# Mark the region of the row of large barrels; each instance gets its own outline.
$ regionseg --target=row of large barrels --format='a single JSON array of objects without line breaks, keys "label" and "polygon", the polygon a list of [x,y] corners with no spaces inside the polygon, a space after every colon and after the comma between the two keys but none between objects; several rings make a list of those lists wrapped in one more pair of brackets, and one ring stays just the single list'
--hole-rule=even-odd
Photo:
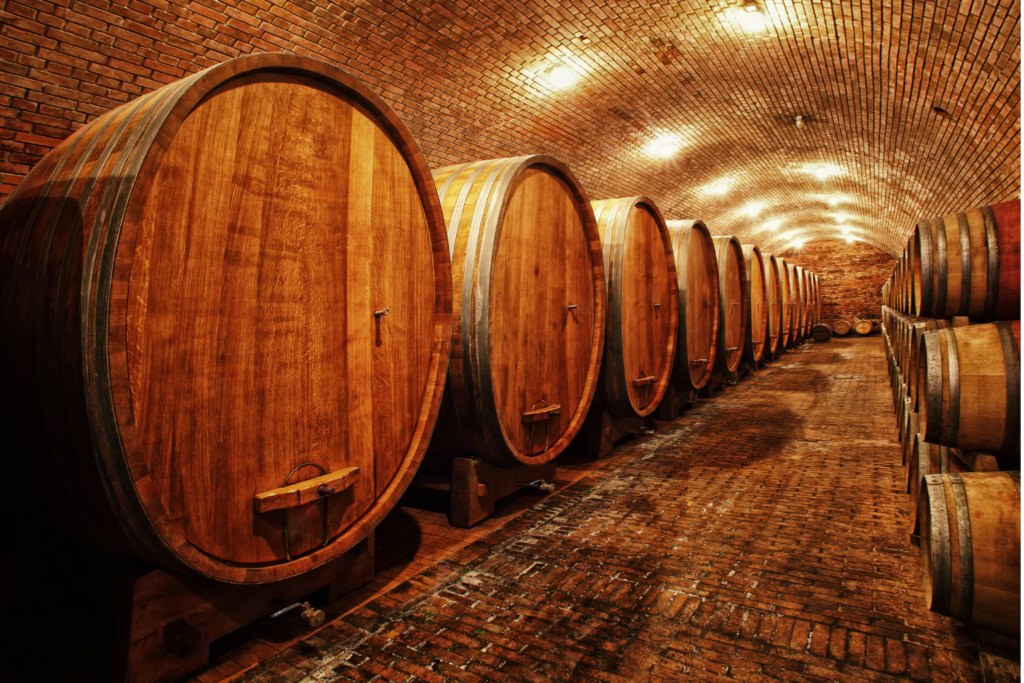
[{"label": "row of large barrels", "polygon": [[1010,201],[920,221],[911,233],[890,277],[882,288],[883,304],[901,313],[927,318],[968,317],[973,323],[1020,319],[1020,199]]},{"label": "row of large barrels", "polygon": [[972,325],[965,322],[906,315],[883,306],[883,332],[901,444],[912,539],[921,546],[926,602],[930,609],[974,625],[1017,636],[1020,631],[1020,320]]},{"label": "row of large barrels", "polygon": [[238,584],[286,579],[336,557],[364,538],[404,493],[428,450],[471,455],[499,465],[538,464],[552,460],[577,434],[593,401],[611,413],[645,415],[655,408],[668,387],[699,389],[713,373],[735,371],[745,355],[753,362],[803,339],[818,316],[819,284],[815,275],[731,237],[713,237],[701,220],[666,221],[650,198],[638,197],[591,202],[569,169],[549,156],[528,156],[429,169],[411,133],[387,105],[357,80],[329,64],[292,55],[264,54],[231,60],[139,98],[82,127],[41,161],[0,208],[0,299],[3,303],[1,415],[18,452],[13,465],[29,462],[39,487],[19,486],[5,508],[27,510],[45,496],[85,542],[169,568]]}]

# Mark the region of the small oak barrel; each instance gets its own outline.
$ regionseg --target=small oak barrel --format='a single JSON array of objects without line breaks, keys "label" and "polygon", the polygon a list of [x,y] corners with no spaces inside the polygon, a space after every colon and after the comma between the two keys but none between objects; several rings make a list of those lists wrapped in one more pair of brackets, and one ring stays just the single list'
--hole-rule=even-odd
[{"label": "small oak barrel", "polygon": [[817,323],[812,326],[811,331],[811,335],[817,342],[824,342],[830,340],[832,333],[832,329],[828,324],[822,323]]},{"label": "small oak barrel", "polygon": [[833,334],[837,336],[845,336],[849,334],[852,329],[852,327],[849,322],[844,320],[840,320],[833,324]]},{"label": "small oak barrel", "polygon": [[540,155],[473,162],[434,170],[434,179],[448,226],[453,272],[453,308],[452,349],[443,413],[432,450],[446,455],[477,457],[495,466],[538,465],[554,459],[579,431],[596,392],[605,332],[606,294],[601,240],[589,199],[570,169],[552,157]]},{"label": "small oak barrel", "polygon": [[666,221],[671,237],[678,278],[678,332],[672,382],[677,389],[684,390],[701,389],[709,380],[716,360],[719,323],[719,269],[713,239],[705,224],[698,220]]},{"label": "small oak barrel", "polygon": [[1019,465],[1020,447],[1020,320],[941,329],[923,334],[918,351],[917,383],[917,404],[922,432],[926,441],[966,450],[995,454],[1004,470]]},{"label": "small oak barrel", "polygon": [[442,397],[451,325],[451,274],[443,217],[428,169],[412,135],[388,106],[355,78],[324,62],[288,54],[260,54],[230,60],[122,105],[76,132],[38,163],[2,208],[1,295],[6,303],[3,359],[11,366],[4,392],[36,457],[52,461],[49,500],[67,505],[66,517],[89,539],[164,567],[237,584],[285,579],[335,558],[366,537],[406,490],[426,450]]},{"label": "small oak barrel", "polygon": [[769,317],[766,332],[766,345],[769,352],[773,354],[777,353],[780,347],[780,332],[782,325],[783,308],[782,303],[782,286],[780,272],[779,259],[767,252],[763,257],[763,267],[766,278],[767,304]]},{"label": "small oak barrel", "polygon": [[909,274],[912,283],[907,289],[917,296],[913,309],[903,309],[924,317],[946,318],[954,316],[969,316],[973,322],[1020,319],[1020,199],[1015,200],[968,210],[919,222],[908,243],[913,271]]},{"label": "small oak barrel", "polygon": [[754,245],[741,245],[745,261],[745,278],[743,285],[748,301],[748,312],[747,327],[744,339],[744,357],[749,361],[760,361],[765,351],[766,330],[768,326],[769,308],[767,285],[762,257],[759,248]]},{"label": "small oak barrel", "polygon": [[602,406],[616,417],[647,416],[660,404],[670,380],[678,331],[679,291],[670,235],[658,207],[648,197],[632,197],[591,202],[602,242],[608,299],[605,346],[598,387],[598,397]]},{"label": "small oak barrel", "polygon": [[743,287],[745,276],[745,262],[740,242],[733,236],[712,237],[717,255],[719,275],[719,332],[717,344],[716,368],[722,373],[737,371],[742,355],[744,338],[746,333],[749,302]]},{"label": "small oak barrel", "polygon": [[778,259],[781,284],[781,305],[782,309],[780,339],[780,347],[784,349],[789,347],[793,336],[793,313],[792,266],[783,259]]},{"label": "small oak barrel", "polygon": [[976,626],[1018,637],[1020,633],[1021,538],[1020,517],[1020,472],[971,472],[959,474],[930,474],[925,476],[917,511],[926,605],[933,611]]},{"label": "small oak barrel", "polygon": [[865,320],[858,320],[854,322],[853,329],[859,336],[866,336],[871,333],[873,326],[871,321]]}]

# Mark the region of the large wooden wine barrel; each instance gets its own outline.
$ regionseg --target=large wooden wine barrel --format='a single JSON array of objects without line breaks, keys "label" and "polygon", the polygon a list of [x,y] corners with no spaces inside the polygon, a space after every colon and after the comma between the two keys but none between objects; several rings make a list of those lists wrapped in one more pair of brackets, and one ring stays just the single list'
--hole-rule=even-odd
[{"label": "large wooden wine barrel", "polygon": [[452,349],[444,409],[432,451],[444,450],[446,455],[476,457],[498,466],[546,463],[558,455],[577,434],[595,395],[604,341],[606,306],[605,277],[600,237],[590,202],[574,175],[560,161],[541,155],[474,162],[435,170],[434,179],[447,223],[453,270],[453,310]]},{"label": "large wooden wine barrel", "polygon": [[742,245],[742,250],[745,261],[745,276],[743,287],[748,300],[747,311],[746,332],[744,336],[744,356],[751,361],[760,361],[764,355],[766,334],[768,326],[769,306],[766,278],[760,249],[754,245]]},{"label": "large wooden wine barrel", "polygon": [[799,293],[799,303],[798,338],[802,340],[808,336],[809,305],[807,280],[805,271],[802,266],[797,266],[795,270],[796,286]]},{"label": "large wooden wine barrel", "polygon": [[923,334],[918,352],[917,395],[921,431],[926,441],[972,451],[990,453],[998,457],[1005,470],[1019,465],[1020,443],[1020,321],[1012,321],[942,329]]},{"label": "large wooden wine barrel", "polygon": [[1009,201],[919,222],[908,245],[914,252],[912,259],[914,266],[912,289],[919,297],[913,310],[918,316],[939,318],[968,315],[973,322],[1020,319],[1020,199]]},{"label": "large wooden wine barrel", "polygon": [[824,323],[817,323],[812,326],[811,331],[811,335],[816,341],[821,342],[829,341],[832,335],[832,330],[830,326]]},{"label": "large wooden wine barrel", "polygon": [[844,320],[840,320],[833,324],[833,334],[839,336],[845,336],[849,334],[852,329],[852,327],[849,322]]},{"label": "large wooden wine barrel", "polygon": [[365,537],[404,493],[424,454],[441,403],[451,325],[451,274],[443,217],[428,169],[412,135],[385,103],[357,80],[327,63],[287,54],[262,54],[233,59],[127,103],[77,131],[37,164],[1,209],[0,290],[4,307],[5,405],[45,472],[48,504],[67,505],[65,516],[86,539],[164,567],[234,583],[260,583],[289,577],[335,558]]},{"label": "large wooden wine barrel", "polygon": [[792,266],[785,261],[785,259],[780,258],[778,259],[781,284],[781,293],[782,309],[780,339],[780,347],[784,349],[789,347],[791,343],[793,335],[793,304],[792,297],[793,293],[792,286]]},{"label": "large wooden wine barrel", "polygon": [[647,416],[660,404],[670,380],[678,331],[679,291],[671,239],[664,220],[654,202],[645,196],[592,202],[602,243],[606,286],[608,295],[606,337],[597,395],[603,407],[616,417]]},{"label": "large wooden wine barrel", "polygon": [[931,610],[973,625],[1018,637],[1020,633],[1021,538],[1020,515],[1020,472],[972,472],[960,474],[931,474],[924,478],[925,486],[920,496],[918,515],[921,535],[920,546],[924,569],[924,584],[926,603]]},{"label": "large wooden wine barrel", "polygon": [[802,307],[803,303],[802,298],[803,294],[797,268],[798,266],[792,264],[788,264],[788,269],[789,283],[791,295],[791,319],[790,342],[791,346],[796,346],[802,338],[802,320],[803,312]]},{"label": "large wooden wine barrel", "polygon": [[722,373],[736,371],[742,358],[743,344],[746,333],[749,302],[744,291],[743,284],[745,277],[745,262],[740,242],[733,236],[713,237],[717,256],[719,275],[719,332],[717,344],[716,367]]},{"label": "large wooden wine barrel", "polygon": [[679,286],[678,301],[679,306],[676,351],[672,380],[675,387],[681,390],[701,389],[709,380],[716,360],[719,322],[719,273],[716,252],[712,237],[705,224],[698,220],[666,221],[671,236]]},{"label": "large wooden wine barrel", "polygon": [[853,325],[853,329],[856,334],[860,336],[866,336],[870,334],[873,328],[872,322],[868,320],[856,320]]},{"label": "large wooden wine barrel", "polygon": [[763,268],[765,272],[766,279],[767,299],[769,315],[769,323],[766,330],[767,334],[766,345],[771,354],[777,353],[781,347],[780,340],[783,314],[782,295],[782,285],[780,272],[779,259],[767,252],[763,257]]}]

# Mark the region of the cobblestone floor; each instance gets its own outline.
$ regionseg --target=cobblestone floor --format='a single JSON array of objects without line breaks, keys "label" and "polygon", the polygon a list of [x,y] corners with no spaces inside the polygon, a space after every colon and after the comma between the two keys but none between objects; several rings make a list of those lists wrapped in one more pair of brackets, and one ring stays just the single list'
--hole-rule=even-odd
[{"label": "cobblestone floor", "polygon": [[[917,549],[909,543],[900,458],[880,336],[802,347],[706,401],[651,438],[625,444],[603,462],[563,465],[561,490],[522,512],[517,508],[471,532],[449,529],[441,513],[400,508],[384,523],[377,581],[331,613],[342,614],[315,634],[289,644],[253,639],[230,650],[192,681],[548,681],[862,681],[980,681],[979,648],[1019,659],[1019,641],[966,628],[924,610]],[[417,529],[416,544],[402,550],[401,526]]]}]

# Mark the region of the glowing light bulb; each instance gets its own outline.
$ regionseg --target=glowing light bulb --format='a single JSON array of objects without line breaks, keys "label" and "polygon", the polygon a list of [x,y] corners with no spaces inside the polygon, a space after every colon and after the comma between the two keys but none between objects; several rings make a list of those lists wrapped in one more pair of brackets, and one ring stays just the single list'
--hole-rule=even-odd
[{"label": "glowing light bulb", "polygon": [[775,231],[781,224],[781,220],[772,220],[765,222],[762,226],[762,230],[766,230]]},{"label": "glowing light bulb", "polygon": [[681,148],[681,140],[679,135],[673,134],[664,134],[659,136],[648,144],[646,148],[646,153],[652,156],[665,158],[673,156]]},{"label": "glowing light bulb", "polygon": [[828,198],[827,202],[829,206],[835,206],[839,204],[844,202],[849,201],[848,198],[841,196],[832,196]]},{"label": "glowing light bulb", "polygon": [[840,167],[833,164],[813,164],[804,166],[802,170],[820,180],[824,180],[836,175],[840,175],[843,171]]},{"label": "glowing light bulb", "polygon": [[569,67],[563,64],[557,64],[543,72],[542,76],[551,88],[558,90],[567,88],[574,84],[578,79],[579,75]]},{"label": "glowing light bulb", "polygon": [[718,182],[705,188],[705,191],[712,194],[725,194],[731,187],[731,180],[726,179]]},{"label": "glowing light bulb", "polygon": [[764,204],[759,202],[752,202],[743,207],[740,211],[743,214],[752,217],[756,217],[764,208]]}]

